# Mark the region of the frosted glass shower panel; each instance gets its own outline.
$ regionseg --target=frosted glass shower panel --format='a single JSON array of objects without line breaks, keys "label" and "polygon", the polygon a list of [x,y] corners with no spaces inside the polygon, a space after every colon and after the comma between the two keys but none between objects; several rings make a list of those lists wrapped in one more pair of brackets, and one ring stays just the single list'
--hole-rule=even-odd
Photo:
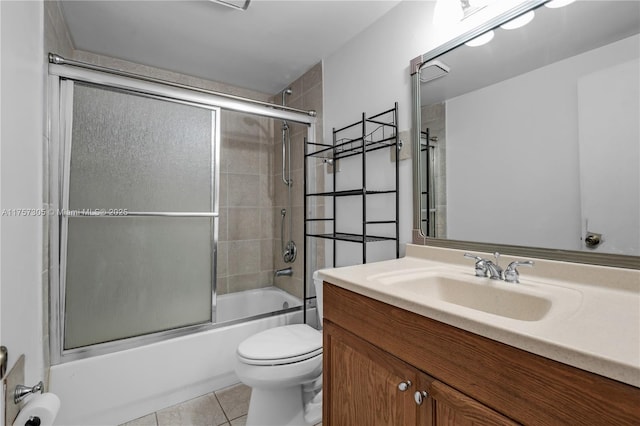
[{"label": "frosted glass shower panel", "polygon": [[[72,350],[98,344],[200,325],[211,325],[215,320],[215,257],[218,220],[216,209],[218,109],[184,104],[167,98],[75,82],[73,86],[73,107],[66,123],[70,130],[64,145],[64,180],[61,205],[71,211],[61,219],[61,281],[64,291],[63,350]],[[115,217],[101,217],[102,212]]]},{"label": "frosted glass shower panel", "polygon": [[212,306],[212,256],[211,235],[213,228],[213,218],[107,218],[86,217],[69,220],[65,309],[65,330],[64,349],[70,349],[197,324],[210,322]]},{"label": "frosted glass shower panel", "polygon": [[74,87],[72,136],[69,189],[69,209],[126,209],[130,211],[151,212],[157,211],[206,212],[212,210],[212,112],[206,109],[83,84],[76,83]]}]

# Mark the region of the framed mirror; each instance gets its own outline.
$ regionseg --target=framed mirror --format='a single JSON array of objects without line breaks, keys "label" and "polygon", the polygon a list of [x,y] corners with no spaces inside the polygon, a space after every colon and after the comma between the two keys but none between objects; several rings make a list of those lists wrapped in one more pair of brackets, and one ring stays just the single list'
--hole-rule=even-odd
[{"label": "framed mirror", "polygon": [[[414,194],[414,243],[482,251],[500,251],[508,254],[640,269],[640,2],[607,0],[549,1],[528,1],[443,45],[411,61],[413,94]],[[479,45],[482,38],[490,38],[489,42]]]}]

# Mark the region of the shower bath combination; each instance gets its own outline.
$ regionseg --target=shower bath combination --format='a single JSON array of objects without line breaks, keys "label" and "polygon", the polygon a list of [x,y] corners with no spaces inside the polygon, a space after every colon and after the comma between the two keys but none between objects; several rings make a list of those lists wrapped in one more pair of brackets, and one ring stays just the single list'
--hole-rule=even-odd
[{"label": "shower bath combination", "polygon": [[[169,82],[51,55],[48,75],[50,127],[47,132],[50,142],[47,164],[51,208],[59,211],[79,213],[48,217],[46,239],[48,257],[51,313],[49,323],[51,388],[65,401],[58,418],[61,424],[120,424],[149,412],[148,408],[169,405],[229,386],[237,380],[233,372],[237,343],[243,338],[277,326],[305,322],[304,300],[273,286],[273,280],[256,273],[256,289],[230,287],[225,276],[218,282],[219,267],[227,256],[228,240],[218,241],[227,211],[226,206],[220,227],[219,192],[229,187],[221,182],[222,165],[229,150],[221,150],[223,134],[233,150],[242,151],[246,147],[230,136],[238,129],[265,124],[261,134],[266,138],[252,147],[266,153],[267,139],[273,145],[273,126],[282,121],[312,139],[316,131],[316,113]],[[145,373],[149,361],[166,359],[167,354],[178,354],[184,359],[150,386]],[[86,400],[75,389],[92,387],[97,382],[109,397]],[[105,212],[98,215],[87,207],[129,208],[127,216]],[[123,393],[118,377],[133,378]],[[272,161],[265,165],[265,176],[273,176]],[[286,250],[288,260],[295,260],[291,242]],[[280,208],[290,208],[280,192]],[[289,187],[292,183],[291,173],[284,172]],[[269,119],[263,122],[251,121],[253,116]],[[271,250],[265,250],[268,261],[273,262]],[[271,212],[274,204],[260,206]],[[236,112],[221,119],[224,111]],[[181,262],[187,252],[190,262]],[[117,371],[122,374],[103,374],[107,371]],[[276,184],[280,191],[289,189]]]},{"label": "shower bath combination", "polygon": [[[292,238],[292,217],[291,213],[292,207],[292,194],[291,194],[293,182],[291,178],[291,150],[290,129],[286,120],[282,120],[282,181],[287,187],[287,207],[281,209],[281,251],[284,262],[289,264],[294,262],[297,256],[297,248],[295,243]],[[291,87],[282,91],[282,105],[286,107],[286,96],[292,94]],[[276,277],[282,275],[292,275],[291,267],[276,271]],[[285,244],[285,221],[287,214],[287,208],[289,212],[288,225],[287,241]]]}]

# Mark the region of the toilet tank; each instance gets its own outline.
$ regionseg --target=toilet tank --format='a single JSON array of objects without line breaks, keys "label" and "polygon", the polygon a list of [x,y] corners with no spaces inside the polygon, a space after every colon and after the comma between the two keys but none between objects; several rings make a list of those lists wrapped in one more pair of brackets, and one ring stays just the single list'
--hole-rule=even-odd
[{"label": "toilet tank", "polygon": [[319,328],[322,328],[323,314],[323,279],[318,277],[318,271],[313,272],[313,278],[316,295],[316,300],[318,317],[319,321]]}]

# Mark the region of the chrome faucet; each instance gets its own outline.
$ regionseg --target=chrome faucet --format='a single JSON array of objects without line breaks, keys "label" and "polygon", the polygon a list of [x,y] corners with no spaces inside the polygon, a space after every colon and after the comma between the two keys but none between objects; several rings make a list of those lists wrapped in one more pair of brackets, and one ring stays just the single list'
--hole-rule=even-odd
[{"label": "chrome faucet", "polygon": [[517,269],[518,266],[528,266],[532,267],[535,263],[532,261],[514,261],[509,264],[504,273],[504,281],[512,283],[519,283],[519,273]]},{"label": "chrome faucet", "polygon": [[488,277],[495,280],[503,280],[503,271],[499,264],[499,253],[495,251],[494,256],[496,259],[495,264],[493,261],[485,259],[470,253],[465,253],[463,257],[472,258],[476,260],[475,268],[475,272],[476,276],[483,277]]},{"label": "chrome faucet", "polygon": [[471,258],[476,260],[475,271],[476,276],[483,277],[488,277],[492,279],[499,280],[504,279],[505,282],[514,283],[519,283],[519,273],[517,269],[518,266],[533,266],[534,262],[529,260],[523,261],[514,261],[509,264],[503,274],[503,269],[498,265],[500,253],[494,253],[495,263],[493,261],[485,259],[470,253],[465,253],[463,257]]},{"label": "chrome faucet", "polygon": [[287,268],[276,270],[274,274],[274,278],[276,278],[280,276],[292,276],[293,272],[293,271],[291,267],[287,267]]}]

